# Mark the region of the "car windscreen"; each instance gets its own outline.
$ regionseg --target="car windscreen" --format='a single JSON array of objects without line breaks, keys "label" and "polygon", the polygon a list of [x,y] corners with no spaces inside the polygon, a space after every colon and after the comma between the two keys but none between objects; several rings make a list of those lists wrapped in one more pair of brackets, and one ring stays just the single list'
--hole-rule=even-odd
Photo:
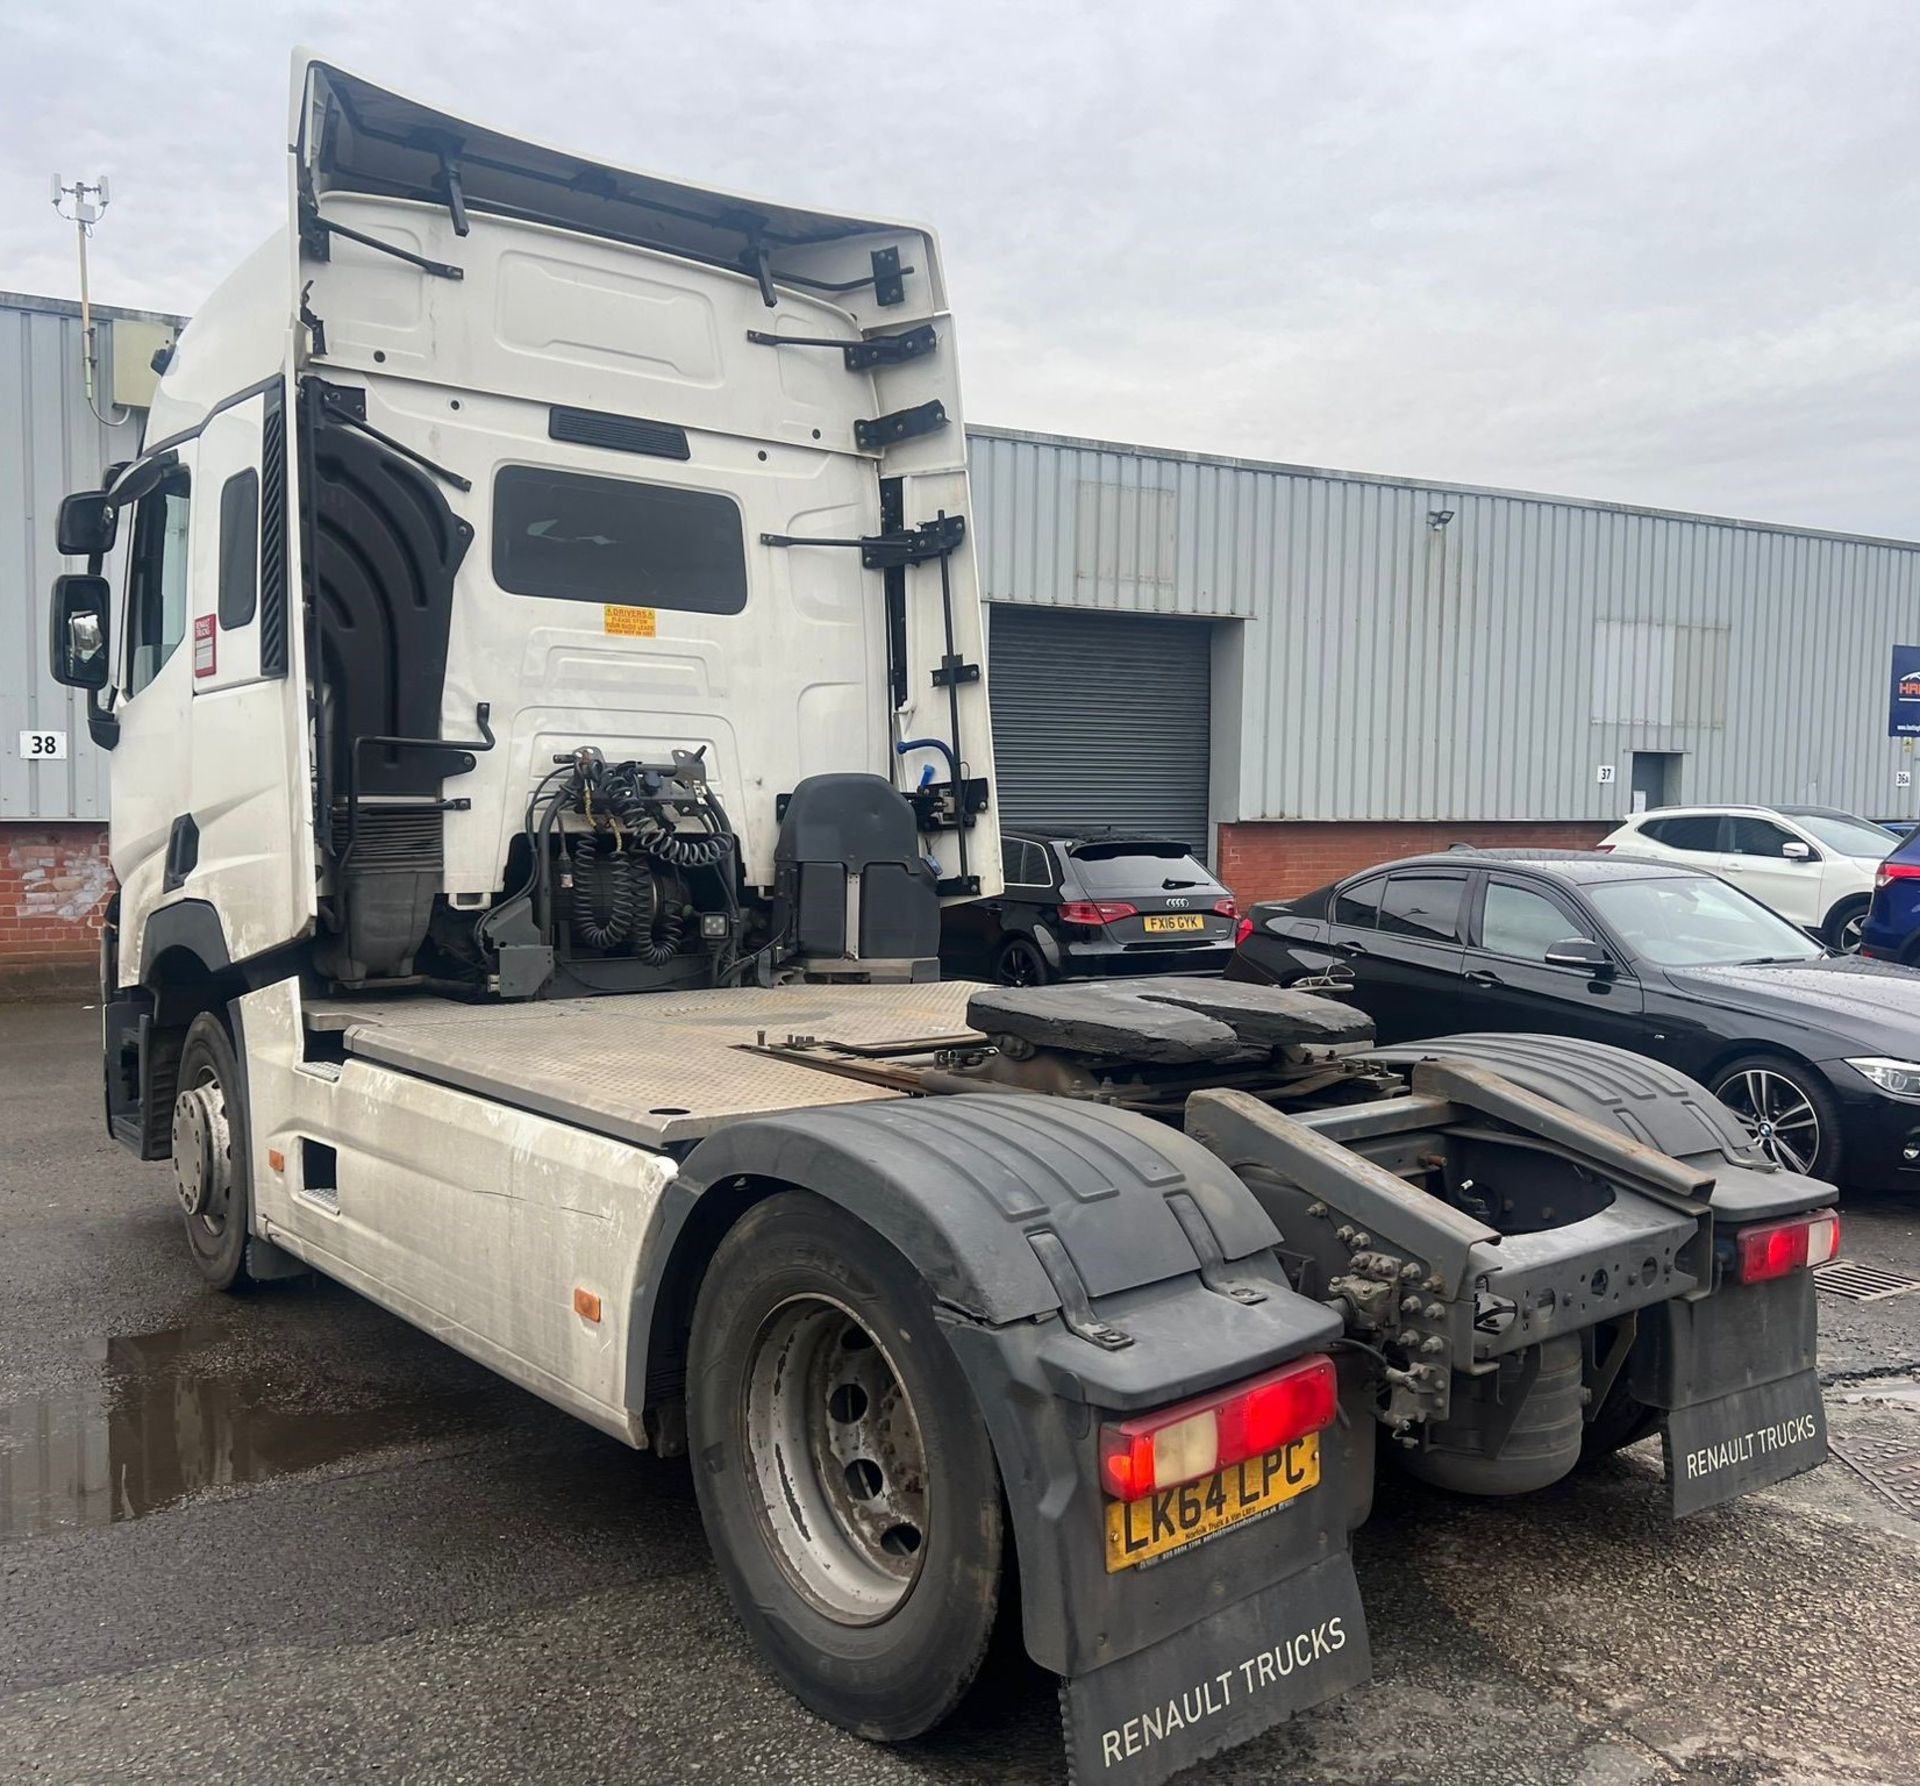
[{"label": "car windscreen", "polygon": [[1130,893],[1181,892],[1193,889],[1212,889],[1216,884],[1207,869],[1177,845],[1095,845],[1073,847],[1068,853],[1078,880],[1089,895],[1097,898]]},{"label": "car windscreen", "polygon": [[1837,854],[1882,860],[1898,841],[1882,828],[1860,819],[1836,815],[1800,813],[1792,815],[1798,825],[1823,845]]},{"label": "car windscreen", "polygon": [[1626,880],[1587,886],[1585,897],[1633,954],[1659,966],[1685,967],[1815,959],[1825,952],[1802,931],[1727,882],[1703,875]]}]

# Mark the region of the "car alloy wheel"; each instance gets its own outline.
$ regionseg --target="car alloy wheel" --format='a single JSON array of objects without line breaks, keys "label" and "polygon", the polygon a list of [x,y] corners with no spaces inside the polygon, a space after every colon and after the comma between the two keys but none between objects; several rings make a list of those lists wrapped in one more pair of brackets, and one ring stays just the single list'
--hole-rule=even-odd
[{"label": "car alloy wheel", "polygon": [[1787,1170],[1810,1175],[1821,1152],[1823,1134],[1820,1113],[1802,1088],[1786,1074],[1763,1067],[1749,1066],[1734,1071],[1714,1089],[1720,1100],[1735,1112],[1765,1155]]},{"label": "car alloy wheel", "polygon": [[1001,951],[995,975],[1001,984],[1014,987],[1038,986],[1044,984],[1047,976],[1045,963],[1037,947],[1025,938],[1017,938],[1008,942]]}]

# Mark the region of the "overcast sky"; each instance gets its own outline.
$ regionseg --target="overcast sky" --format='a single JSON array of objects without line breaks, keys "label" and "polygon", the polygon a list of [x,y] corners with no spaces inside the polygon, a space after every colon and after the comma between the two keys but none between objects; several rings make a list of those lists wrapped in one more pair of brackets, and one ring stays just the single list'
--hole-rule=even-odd
[{"label": "overcast sky", "polygon": [[1524,0],[976,4],[801,0],[690,3],[193,0],[186,7],[12,2],[0,20],[0,287],[74,296],[73,240],[48,203],[50,174],[111,175],[113,203],[94,240],[94,295],[103,302],[190,313],[230,263],[277,223],[283,202],[287,59],[295,41],[456,113],[624,163],[794,200],[924,219],[942,230],[972,421],[1443,480],[1490,483],[1920,539],[1920,14],[1909,1],[1579,4]]}]

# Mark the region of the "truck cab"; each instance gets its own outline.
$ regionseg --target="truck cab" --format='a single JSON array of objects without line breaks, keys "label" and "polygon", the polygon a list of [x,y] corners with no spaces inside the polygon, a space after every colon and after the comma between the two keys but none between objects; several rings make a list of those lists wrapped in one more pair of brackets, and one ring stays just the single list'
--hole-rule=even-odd
[{"label": "truck cab", "polygon": [[327,63],[297,69],[288,220],[202,307],[166,365],[140,458],[70,508],[62,541],[118,587],[65,579],[57,626],[79,618],[111,647],[90,659],[95,738],[113,749],[114,995],[163,994],[171,1012],[295,968],[337,988],[437,985],[505,997],[763,982],[795,957],[880,961],[892,975],[932,971],[939,901],[996,892],[1000,866],[954,339],[937,243],[928,230],[716,194],[510,140],[402,99]]}]

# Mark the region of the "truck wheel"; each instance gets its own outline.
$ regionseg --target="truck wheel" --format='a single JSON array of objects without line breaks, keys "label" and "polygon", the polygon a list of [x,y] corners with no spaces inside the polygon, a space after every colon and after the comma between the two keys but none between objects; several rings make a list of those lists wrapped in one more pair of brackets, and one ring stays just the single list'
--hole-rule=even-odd
[{"label": "truck wheel", "polygon": [[1617,1381],[1584,1429],[1581,1444],[1581,1463],[1591,1463],[1637,1442],[1658,1430],[1662,1412],[1637,1400],[1627,1390],[1624,1381]]},{"label": "truck wheel", "polygon": [[752,1206],[718,1247],[699,1292],[690,1347],[687,1412],[697,1494],[710,1542],[735,1611],[768,1664],[798,1698],[824,1717],[869,1739],[897,1742],[931,1729],[952,1711],[973,1681],[994,1629],[1003,1550],[1002,1496],[990,1440],[957,1363],[935,1326],[933,1299],[909,1267],[871,1231],[819,1197],[786,1191]]},{"label": "truck wheel", "polygon": [[201,1275],[217,1289],[241,1292],[253,1284],[245,1265],[251,1213],[250,1162],[244,1084],[232,1043],[219,1016],[203,1012],[190,1024],[181,1048],[171,1127],[171,1158],[190,1254]]}]

